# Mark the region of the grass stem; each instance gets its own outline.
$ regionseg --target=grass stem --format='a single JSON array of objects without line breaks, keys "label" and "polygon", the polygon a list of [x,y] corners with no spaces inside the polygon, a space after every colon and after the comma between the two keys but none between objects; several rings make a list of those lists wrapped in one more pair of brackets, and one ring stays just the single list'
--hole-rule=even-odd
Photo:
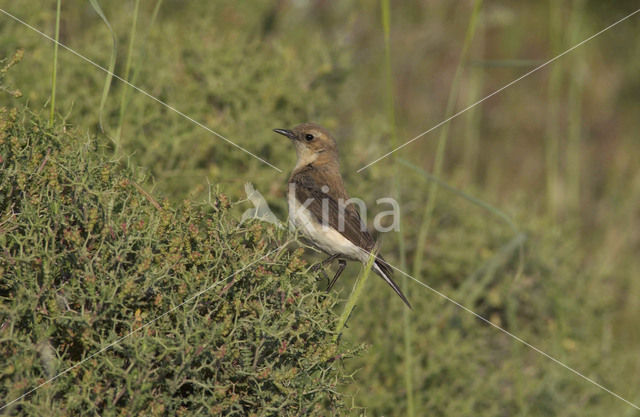
[{"label": "grass stem", "polygon": [[[460,57],[453,77],[445,112],[445,118],[450,116],[453,112],[458,94],[463,68],[467,58],[469,49],[473,39],[479,18],[482,0],[475,0],[471,16],[467,28]],[[427,200],[423,217],[416,243],[416,249],[413,267],[413,273],[415,277],[419,279],[422,268],[425,248],[434,211],[438,188],[438,184],[434,181],[430,181],[428,187]],[[434,161],[433,176],[437,178],[441,176],[448,136],[450,124],[446,124],[441,127]]]},{"label": "grass stem", "polygon": [[[548,212],[551,218],[554,223],[557,218],[559,207],[559,189],[560,185],[559,168],[560,129],[559,116],[559,106],[562,83],[562,67],[559,63],[551,67],[547,89],[548,89],[548,98],[547,129],[545,140],[546,182]],[[549,34],[552,54],[556,54],[560,50],[562,31],[562,13],[561,6],[556,2],[551,0],[549,3]]]},{"label": "grass stem", "polygon": [[[584,58],[581,53],[577,50],[572,67],[568,95],[568,135],[567,150],[567,173],[568,203],[570,208],[574,213],[579,209],[580,199],[581,166],[580,162],[581,158],[582,112],[582,98],[584,86]],[[573,5],[572,16],[569,29],[571,42],[578,42],[580,37],[584,11],[584,0],[574,0]]]},{"label": "grass stem", "polygon": [[61,4],[61,0],[57,0],[56,15],[55,34],[54,53],[53,57],[52,80],[51,95],[50,110],[49,127],[53,126],[55,110],[56,87],[57,81],[57,67],[58,53],[59,31],[60,26]]},{"label": "grass stem", "polygon": [[[149,38],[151,30],[156,22],[159,11],[162,4],[162,0],[157,0],[153,10],[151,16],[146,35],[143,38],[142,42],[142,46],[140,50],[141,62],[145,60],[147,50],[145,47]],[[131,78],[131,83],[135,85],[137,81],[140,70],[142,67],[141,65],[137,65],[133,70],[133,74]]]},{"label": "grass stem", "polygon": [[376,258],[376,254],[372,253],[362,273],[357,278],[351,293],[339,318],[335,334],[333,338],[334,342],[337,342],[356,304],[362,293],[362,291],[369,276],[371,269]]},{"label": "grass stem", "polygon": [[[130,73],[135,40],[135,36],[139,10],[140,0],[136,0],[134,10],[132,23],[130,33],[128,49],[123,78],[128,81]],[[121,139],[122,131],[126,109],[128,93],[128,86],[123,83],[118,124],[115,136],[115,141],[116,147],[115,154],[119,155],[121,148]]]},{"label": "grass stem", "polygon": [[[392,143],[395,148],[398,144],[397,126],[395,112],[395,103],[393,91],[393,83],[391,59],[390,31],[391,23],[390,19],[391,15],[389,0],[381,0],[381,12],[384,37],[385,51],[385,75],[387,91],[387,112],[388,122],[391,133]],[[415,412],[414,392],[413,383],[413,371],[412,336],[410,322],[410,312],[407,308],[402,308],[403,314],[404,358],[405,388],[406,392],[407,414],[410,417],[415,417]],[[401,227],[396,234],[401,268],[406,271],[406,249],[403,230]],[[397,156],[395,155],[393,169],[394,171],[393,182],[394,195],[398,200],[400,197],[399,173],[400,169]],[[405,295],[410,298],[409,280],[404,275],[402,285]]]},{"label": "grass stem", "polygon": [[98,0],[89,0],[90,3],[94,10],[103,21],[107,27],[111,36],[112,45],[108,68],[107,66],[108,71],[103,89],[99,106],[99,125],[102,132],[105,132],[103,121],[104,110],[108,96],[115,68],[117,53],[117,37],[109,21],[99,5]]},{"label": "grass stem", "polygon": [[[478,161],[480,146],[480,123],[482,111],[481,107],[474,107],[467,112],[465,126],[463,152],[463,161],[462,166],[465,171],[461,174],[467,183],[472,182],[477,176]],[[470,104],[477,101],[481,98],[484,82],[485,66],[473,65],[470,69],[468,83],[467,100]],[[481,61],[484,57],[485,42],[484,29],[482,24],[483,18],[481,10],[479,18],[479,26],[478,33],[475,37],[476,45],[474,49],[477,61]]]}]

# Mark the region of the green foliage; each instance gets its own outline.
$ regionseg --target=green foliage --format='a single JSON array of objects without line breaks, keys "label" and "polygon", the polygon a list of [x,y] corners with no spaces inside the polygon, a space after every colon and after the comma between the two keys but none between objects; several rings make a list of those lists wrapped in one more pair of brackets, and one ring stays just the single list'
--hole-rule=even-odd
[{"label": "green foliage", "polygon": [[[144,180],[139,174],[103,160],[103,149],[74,132],[48,130],[38,119],[26,113],[3,109],[0,115],[0,270],[0,356],[7,360],[0,373],[0,396],[6,403],[138,328],[136,333],[10,406],[11,412],[26,415],[43,415],[58,408],[68,414],[184,415],[203,414],[244,415],[327,415],[343,407],[342,396],[335,391],[346,380],[339,358],[350,357],[354,351],[332,343],[336,317],[332,311],[337,299],[317,289],[315,277],[305,273],[300,254],[281,248],[282,232],[262,224],[238,225],[228,214],[229,202],[225,194],[215,193],[205,205],[186,201],[176,209],[167,200],[160,205],[137,185]],[[203,294],[169,314],[160,316],[205,288]],[[151,326],[140,327],[159,316]]]}]

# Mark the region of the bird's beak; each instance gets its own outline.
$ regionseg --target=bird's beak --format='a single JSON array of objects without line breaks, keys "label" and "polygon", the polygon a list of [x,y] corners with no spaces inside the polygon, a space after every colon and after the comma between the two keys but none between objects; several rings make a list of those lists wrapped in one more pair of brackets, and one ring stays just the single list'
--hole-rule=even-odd
[{"label": "bird's beak", "polygon": [[286,129],[273,129],[274,132],[278,133],[287,137],[293,140],[296,139],[296,136],[294,132],[290,130]]}]

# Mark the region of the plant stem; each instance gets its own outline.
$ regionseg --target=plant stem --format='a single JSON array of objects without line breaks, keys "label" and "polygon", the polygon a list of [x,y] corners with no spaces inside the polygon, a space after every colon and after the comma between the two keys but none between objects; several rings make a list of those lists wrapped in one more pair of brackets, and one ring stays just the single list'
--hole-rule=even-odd
[{"label": "plant stem", "polygon": [[[476,106],[467,112],[465,125],[463,153],[463,177],[466,182],[471,183],[476,176],[480,141],[480,129],[481,109]],[[470,104],[480,99],[481,94],[484,82],[484,66],[478,66],[472,67],[469,75],[467,100]],[[480,27],[476,39],[476,59],[481,60],[484,58],[485,41],[484,30],[482,26],[482,10],[478,18]]]},{"label": "plant stem", "polygon": [[[568,109],[569,117],[567,152],[567,183],[570,209],[575,212],[579,209],[580,199],[580,183],[581,169],[580,165],[581,155],[581,139],[582,131],[581,127],[582,105],[582,97],[584,81],[584,67],[582,54],[579,53],[574,56],[574,63],[569,85]],[[583,18],[584,0],[574,0],[573,5],[572,17],[569,27],[571,42],[578,42],[580,35],[580,31]]]},{"label": "plant stem", "polygon": [[346,303],[343,311],[338,321],[335,334],[333,338],[334,342],[337,342],[344,328],[346,323],[352,312],[361,294],[365,284],[369,276],[371,269],[376,258],[376,254],[372,253],[362,273],[358,277],[350,295]]},{"label": "plant stem", "polygon": [[[391,59],[390,32],[390,4],[389,0],[381,0],[381,7],[382,23],[384,35],[385,51],[385,74],[387,90],[387,111],[388,123],[390,127],[393,147],[395,148],[398,143],[397,126],[395,112],[395,102],[393,92],[393,83]],[[403,321],[405,376],[405,382],[407,409],[407,415],[410,417],[415,417],[415,410],[413,380],[412,337],[410,322],[410,311],[403,307]],[[396,234],[400,260],[400,265],[403,270],[406,270],[406,250],[403,231],[401,226]],[[398,200],[400,196],[399,175],[399,168],[397,153],[394,157],[394,170],[393,183],[394,195]],[[409,280],[404,275],[402,285],[406,296],[410,298]]]},{"label": "plant stem", "polygon": [[61,13],[61,0],[57,0],[56,16],[55,33],[54,54],[53,59],[52,80],[51,101],[50,106],[50,110],[49,127],[52,127],[54,122],[55,104],[56,93],[57,73],[58,46],[59,38],[60,17]]},{"label": "plant stem", "polygon": [[[482,0],[476,0],[474,6],[464,39],[463,47],[452,82],[445,113],[445,117],[452,115],[458,93],[459,81],[461,77],[463,64],[466,60],[466,58],[475,30],[482,3]],[[428,197],[422,223],[419,230],[416,243],[416,250],[414,259],[413,270],[414,277],[420,280],[420,275],[422,268],[424,250],[433,213],[438,186],[437,182],[429,181]],[[441,129],[435,157],[434,172],[434,177],[440,177],[442,168],[448,135],[449,124],[447,123]]]},{"label": "plant stem", "polygon": [[[157,0],[156,5],[154,6],[148,27],[147,32],[143,39],[142,44],[140,56],[142,61],[144,62],[146,55],[146,46],[148,38],[157,18],[160,8],[162,4],[162,0]],[[132,77],[131,78],[131,83],[135,85],[140,71],[141,65],[139,65],[134,68]]]},{"label": "plant stem", "polygon": [[[560,139],[559,124],[559,106],[562,71],[561,73],[562,65],[556,64],[550,70],[550,74],[548,84],[548,97],[547,130],[545,140],[546,182],[547,194],[548,212],[553,222],[557,220],[559,205],[559,188],[560,184],[559,171],[559,143]],[[549,3],[549,11],[550,15],[549,24],[549,32],[551,49],[552,55],[558,51],[561,40],[562,28],[562,15],[560,6],[556,2],[551,0]]]},{"label": "plant stem", "polygon": [[[464,41],[463,46],[453,79],[446,107],[445,118],[450,116],[453,112],[458,94],[460,80],[463,70],[463,64],[465,63],[470,45],[474,35],[480,13],[480,8],[482,4],[482,0],[476,0],[471,14]],[[423,220],[419,230],[416,245],[416,252],[413,267],[413,273],[415,277],[419,279],[422,268],[424,251],[434,211],[438,188],[438,184],[434,181],[430,181],[428,191]],[[434,163],[433,176],[437,178],[441,176],[446,146],[448,140],[449,122],[441,127]]]},{"label": "plant stem", "polygon": [[110,88],[115,68],[118,47],[117,44],[117,37],[110,23],[99,4],[98,0],[89,0],[89,2],[95,11],[105,24],[111,35],[112,45],[108,67],[108,71],[103,89],[99,106],[99,125],[102,132],[105,132],[103,120],[104,111]]},{"label": "plant stem", "polygon": [[[140,0],[136,0],[134,9],[132,25],[130,33],[130,37],[123,79],[128,80],[130,73],[134,44]],[[123,84],[123,89],[122,91],[118,125],[115,137],[115,141],[116,147],[115,152],[118,156],[121,148],[121,137],[125,114],[128,89],[128,85]]]}]

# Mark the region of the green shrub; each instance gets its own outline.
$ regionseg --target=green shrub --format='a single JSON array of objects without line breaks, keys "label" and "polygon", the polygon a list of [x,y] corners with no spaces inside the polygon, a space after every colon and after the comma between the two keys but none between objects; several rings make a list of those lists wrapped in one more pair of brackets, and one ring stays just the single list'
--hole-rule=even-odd
[{"label": "green shrub", "polygon": [[[49,131],[36,117],[21,111],[2,109],[0,118],[0,355],[6,361],[0,372],[0,396],[5,404],[136,329],[140,330],[5,409],[15,414],[42,415],[58,409],[62,414],[137,415],[223,414],[229,415],[328,415],[343,407],[343,399],[335,390],[346,378],[339,360],[355,352],[331,342],[336,298],[318,290],[314,276],[304,273],[305,262],[282,246],[284,232],[261,224],[238,225],[228,213],[229,200],[218,191],[204,204],[187,202],[175,209],[166,201],[161,205],[137,185],[143,181],[141,174],[104,159],[97,143],[67,130]],[[202,290],[197,299],[163,315]],[[158,317],[150,326],[140,327]]]}]

